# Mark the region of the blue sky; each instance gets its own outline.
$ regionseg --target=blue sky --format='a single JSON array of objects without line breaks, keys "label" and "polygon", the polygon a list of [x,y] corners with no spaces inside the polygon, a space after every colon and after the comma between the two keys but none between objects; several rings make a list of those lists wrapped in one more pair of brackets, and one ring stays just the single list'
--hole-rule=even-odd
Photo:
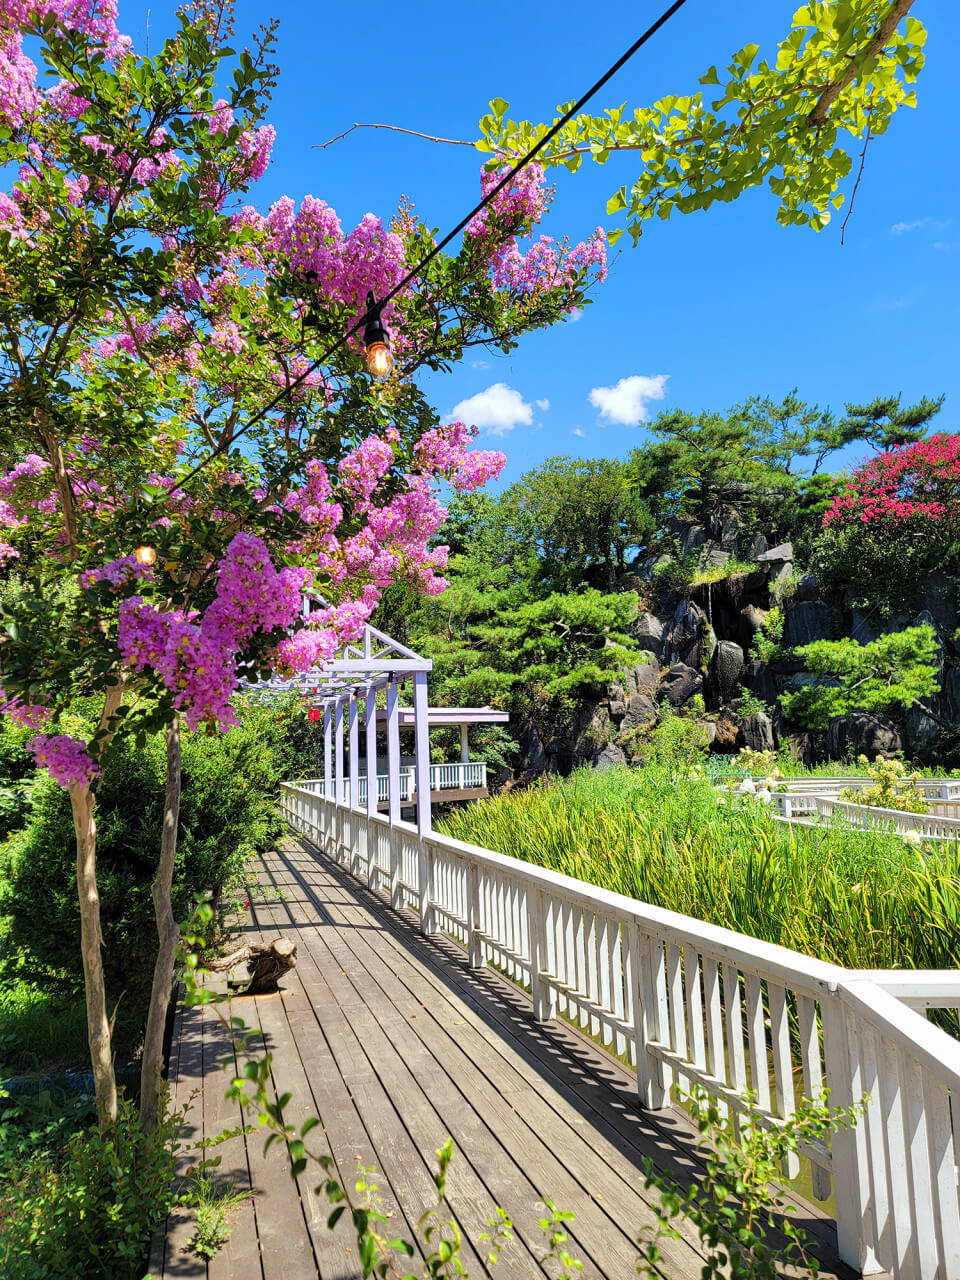
[{"label": "blue sky", "polygon": [[[642,423],[627,425],[630,407],[722,410],[753,393],[779,397],[796,385],[802,398],[842,411],[843,403],[902,392],[905,401],[946,392],[939,428],[960,427],[960,362],[956,357],[960,296],[960,211],[956,211],[956,74],[960,12],[954,0],[918,0],[912,11],[928,28],[927,65],[917,84],[918,108],[899,112],[886,136],[873,141],[844,247],[839,241],[841,215],[822,233],[777,225],[775,198],[763,189],[703,213],[651,224],[635,250],[621,240],[609,276],[579,320],[528,336],[509,357],[480,351],[447,376],[426,375],[430,397],[442,415],[474,397],[517,425],[482,437],[483,446],[504,448],[509,481],[551,455],[620,456],[647,437]],[[323,151],[314,148],[358,121],[382,122],[472,140],[491,97],[507,98],[513,118],[552,119],[556,104],[575,97],[618,57],[662,7],[662,0],[586,11],[581,4],[495,1],[461,6],[424,1],[335,6],[292,0],[239,0],[236,43],[270,14],[280,19],[278,57],[282,73],[269,118],[279,131],[273,165],[255,193],[261,209],[283,194],[321,196],[337,209],[346,228],[369,210],[387,219],[404,193],[427,224],[446,232],[478,198],[481,156],[468,148],[446,147],[388,132],[359,131]],[[794,0],[742,0],[731,6],[692,0],[603,92],[591,107],[649,104],[665,93],[694,92],[701,72],[752,41],[767,55],[788,31]],[[630,156],[557,175],[558,194],[542,230],[578,239],[606,224],[606,197],[634,176]],[[121,2],[121,25],[142,48],[147,5]],[[169,22],[172,6],[152,4],[149,11],[154,40]],[[602,392],[635,377],[615,397]]]}]

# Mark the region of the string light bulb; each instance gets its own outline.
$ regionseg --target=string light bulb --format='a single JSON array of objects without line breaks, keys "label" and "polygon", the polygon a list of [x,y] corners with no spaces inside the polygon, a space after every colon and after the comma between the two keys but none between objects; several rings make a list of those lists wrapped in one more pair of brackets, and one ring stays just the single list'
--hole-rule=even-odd
[{"label": "string light bulb", "polygon": [[135,549],[134,556],[138,563],[143,566],[149,567],[155,564],[157,559],[157,551],[153,546],[143,545]]},{"label": "string light bulb", "polygon": [[389,344],[388,336],[380,315],[380,311],[372,290],[367,297],[367,319],[364,332],[364,341],[367,368],[374,378],[381,380],[388,378],[393,370],[395,362]]}]

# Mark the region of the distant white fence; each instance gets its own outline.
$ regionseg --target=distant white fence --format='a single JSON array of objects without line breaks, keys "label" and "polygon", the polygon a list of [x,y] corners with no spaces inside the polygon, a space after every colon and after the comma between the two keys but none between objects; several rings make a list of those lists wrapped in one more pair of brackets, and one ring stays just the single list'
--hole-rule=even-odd
[{"label": "distant white fence", "polygon": [[[457,763],[430,765],[430,791],[453,790],[485,789],[487,785],[487,762],[455,762]],[[416,791],[415,772],[413,765],[399,769],[399,796],[401,804],[413,803]],[[377,803],[387,803],[389,796],[389,774],[377,774]],[[323,778],[302,780],[296,785],[319,794],[323,793]],[[365,805],[367,798],[367,778],[364,772],[358,776],[358,804]],[[349,781],[345,780],[346,786],[349,792]]]},{"label": "distant white fence", "polygon": [[960,1045],[917,1010],[960,1006],[960,973],[857,973],[453,839],[352,809],[293,783],[282,788],[283,811],[288,823],[370,888],[387,893],[394,907],[415,906],[425,934],[441,929],[464,945],[473,968],[490,963],[530,990],[537,1020],[564,1015],[628,1060],[636,1069],[640,1103],[655,1110],[670,1106],[671,1085],[699,1084],[734,1113],[744,1111],[749,1083],[767,1123],[776,1124],[793,1113],[797,1094],[815,1098],[826,1084],[833,1105],[866,1104],[857,1126],[803,1152],[812,1160],[814,1195],[835,1197],[839,1254],[846,1262],[868,1274],[888,1270],[899,1280],[956,1280],[960,1275],[960,1216],[954,1112],[960,1105]]}]

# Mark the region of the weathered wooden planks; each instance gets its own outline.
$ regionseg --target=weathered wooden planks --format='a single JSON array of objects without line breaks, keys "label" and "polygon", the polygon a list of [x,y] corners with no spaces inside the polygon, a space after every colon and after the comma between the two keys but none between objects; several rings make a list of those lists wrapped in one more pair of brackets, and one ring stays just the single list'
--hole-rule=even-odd
[{"label": "weathered wooden planks", "polygon": [[[432,1202],[432,1152],[449,1133],[457,1147],[447,1202],[466,1239],[475,1241],[497,1202],[514,1218],[517,1238],[493,1274],[509,1278],[539,1274],[541,1197],[548,1197],[577,1215],[570,1228],[571,1246],[593,1280],[633,1274],[635,1233],[653,1217],[642,1189],[641,1159],[646,1155],[679,1178],[695,1177],[698,1166],[689,1149],[689,1127],[678,1112],[653,1117],[638,1110],[633,1075],[565,1023],[537,1024],[530,1015],[529,997],[494,972],[469,968],[468,954],[448,939],[420,937],[412,912],[397,913],[298,840],[263,861],[263,879],[284,895],[252,896],[253,937],[285,932],[299,944],[298,970],[284,978],[280,996],[233,1003],[234,1011],[262,1027],[272,1054],[275,1090],[292,1094],[286,1117],[299,1126],[310,1112],[322,1118],[308,1145],[333,1156],[341,1179],[351,1185],[357,1165],[376,1164],[391,1233],[410,1237],[417,1218]],[[211,1263],[208,1280],[271,1280],[272,1276],[349,1280],[359,1272],[346,1222],[332,1235],[326,1231],[327,1202],[313,1193],[322,1176],[315,1165],[295,1184],[276,1144],[264,1158],[262,1135],[225,1143],[224,1162],[238,1178],[250,1171],[258,1195],[232,1222],[237,1239]],[[210,1137],[218,1124],[237,1122],[222,1096],[229,1078],[216,1067],[229,1047],[218,1038],[223,1028],[202,1022],[199,1054],[185,1033],[176,1062],[178,1091],[203,1086],[202,1130]],[[703,1257],[690,1229],[664,1248],[673,1280],[699,1276]],[[464,1262],[471,1276],[485,1275],[481,1249],[464,1244]],[[185,1261],[174,1221],[165,1254]],[[207,1271],[168,1267],[162,1276],[205,1276]],[[851,1276],[828,1263],[824,1276]]]}]

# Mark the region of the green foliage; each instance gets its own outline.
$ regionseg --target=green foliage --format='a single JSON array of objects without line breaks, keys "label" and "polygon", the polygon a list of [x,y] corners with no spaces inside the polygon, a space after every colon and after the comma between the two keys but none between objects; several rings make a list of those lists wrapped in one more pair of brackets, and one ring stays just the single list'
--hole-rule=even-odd
[{"label": "green foliage", "polygon": [[682,779],[699,776],[710,739],[707,727],[703,720],[705,710],[702,696],[696,694],[688,708],[678,713],[668,702],[660,706],[657,721],[647,729],[641,728],[618,739],[618,743],[633,759],[667,771],[673,776]]},{"label": "green foliage", "polygon": [[808,1235],[786,1215],[794,1209],[780,1202],[772,1185],[779,1180],[785,1157],[797,1155],[803,1144],[827,1142],[831,1133],[856,1123],[856,1108],[831,1109],[821,1102],[802,1101],[790,1118],[774,1127],[765,1126],[759,1110],[752,1101],[735,1137],[721,1115],[719,1105],[698,1088],[685,1103],[699,1132],[704,1171],[684,1188],[656,1169],[649,1157],[644,1160],[645,1186],[659,1191],[659,1201],[652,1206],[659,1223],[642,1238],[639,1275],[661,1276],[663,1259],[658,1243],[662,1238],[682,1239],[673,1221],[679,1218],[694,1225],[704,1249],[703,1280],[779,1280],[786,1268],[797,1267],[815,1278],[820,1272]]},{"label": "green foliage", "polygon": [[[725,68],[709,67],[698,83],[716,87],[716,94],[670,94],[651,106],[613,107],[598,115],[576,114],[539,154],[540,163],[576,170],[586,155],[603,165],[615,152],[626,151],[641,168],[632,184],[621,186],[606,204],[608,214],[622,213],[635,244],[647,219],[707,209],[716,201],[730,202],[752,187],[766,184],[778,200],[778,222],[822,229],[845,198],[838,188],[852,168],[852,151],[868,129],[874,137],[884,133],[897,109],[915,104],[912,85],[923,65],[924,27],[911,16],[897,26],[889,0],[834,0],[798,8],[790,31],[769,61],[759,57],[759,46],[751,43],[734,54]],[[516,122],[506,117],[510,104],[498,98],[480,124],[479,149],[499,157],[519,154],[544,137],[553,123]]]},{"label": "green foliage", "polygon": [[796,656],[804,661],[806,669],[823,681],[830,681],[781,695],[782,712],[791,721],[806,728],[824,730],[831,718],[853,710],[880,713],[896,708],[907,709],[923,698],[938,692],[937,637],[933,626],[919,626],[888,634],[863,645],[850,638],[834,641],[817,641],[795,650]]},{"label": "green foliage", "polygon": [[960,847],[946,843],[928,854],[911,848],[891,833],[832,825],[806,828],[777,822],[764,804],[720,795],[705,781],[678,781],[672,770],[648,766],[641,770],[611,769],[601,774],[581,770],[564,780],[496,796],[445,817],[440,826],[449,835],[650,903],[851,968],[960,968]]},{"label": "green foliage", "polygon": [[821,532],[813,547],[811,561],[814,570],[823,582],[844,591],[853,605],[867,610],[877,609],[881,617],[914,607],[918,587],[929,573],[944,572],[955,577],[960,571],[960,545],[957,541],[955,529],[937,528],[921,521],[891,521],[884,524],[876,521],[867,526],[851,523],[844,527],[833,525]]},{"label": "green foliage", "polygon": [[[248,855],[264,847],[280,830],[276,804],[277,784],[291,766],[292,747],[280,737],[287,722],[270,713],[247,709],[241,725],[225,735],[183,734],[183,793],[173,902],[176,915],[185,916],[198,892],[220,897],[225,887],[241,875]],[[128,739],[118,744],[108,761],[98,792],[98,865],[106,978],[115,999],[126,990],[124,1011],[149,990],[157,932],[150,889],[155,873],[165,777],[164,741],[156,736],[140,751]],[[33,783],[31,818],[0,850],[0,914],[7,918],[9,948],[30,968],[31,977],[52,991],[79,991],[82,985],[75,866],[75,838],[67,793],[45,777]]]},{"label": "green foliage", "polygon": [[870,806],[922,814],[929,812],[929,805],[924,795],[916,785],[920,777],[918,772],[907,773],[906,767],[901,760],[878,758],[872,765],[864,754],[857,758],[870,778],[872,785],[861,790],[849,788],[840,791],[840,799]]},{"label": "green foliage", "polygon": [[82,997],[43,990],[27,977],[29,967],[24,957],[15,955],[5,957],[5,972],[0,988],[0,1072],[29,1070],[46,1072],[63,1067],[71,1067],[83,1061],[88,1052],[86,1014]]},{"label": "green foliage", "polygon": [[119,1280],[140,1280],[151,1234],[171,1204],[176,1140],[183,1117],[168,1115],[148,1138],[143,1132],[132,1104],[121,1100],[117,1124],[103,1129],[90,1125],[71,1135],[59,1153],[38,1149],[0,1182],[0,1215],[5,1225],[0,1237],[0,1272],[6,1280]]},{"label": "green foliage", "polygon": [[584,460],[561,457],[548,459],[505,492],[498,505],[509,536],[536,549],[541,580],[550,589],[564,591],[591,585],[612,591],[626,570],[627,553],[645,546],[656,529],[650,509],[628,482],[629,474],[625,464],[613,459]]},{"label": "green foliage", "polygon": [[200,1256],[207,1259],[214,1257],[228,1240],[230,1235],[228,1214],[253,1194],[249,1189],[238,1190],[230,1186],[225,1186],[209,1173],[202,1170],[194,1176],[186,1192],[182,1194],[178,1202],[194,1211],[196,1220],[194,1232],[187,1244]]},{"label": "green foliage", "polygon": [[785,620],[782,609],[778,606],[774,606],[766,612],[761,626],[755,635],[751,647],[751,657],[761,662],[770,663],[779,659],[784,652],[780,644],[782,638]]}]

